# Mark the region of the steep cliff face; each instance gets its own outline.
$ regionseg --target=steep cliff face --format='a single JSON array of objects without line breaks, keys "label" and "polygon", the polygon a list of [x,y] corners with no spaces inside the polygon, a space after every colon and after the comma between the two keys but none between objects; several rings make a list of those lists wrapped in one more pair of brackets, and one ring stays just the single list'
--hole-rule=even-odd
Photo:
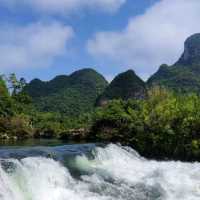
[{"label": "steep cliff face", "polygon": [[183,54],[182,55],[178,61],[173,65],[172,66],[162,65],[159,69],[147,82],[148,86],[157,85],[162,85],[171,89],[182,92],[195,92],[200,93],[200,34],[194,34],[185,41],[184,50]]},{"label": "steep cliff face", "polygon": [[179,60],[176,64],[183,65],[189,65],[196,64],[200,64],[200,33],[197,33],[188,38],[185,42],[184,47],[184,52]]},{"label": "steep cliff face", "polygon": [[118,99],[127,100],[131,98],[143,98],[145,94],[145,82],[137,76],[133,70],[129,70],[125,72],[120,74],[114,78],[114,79],[105,90],[103,94],[99,97],[97,104],[103,104],[110,100],[114,99]]}]

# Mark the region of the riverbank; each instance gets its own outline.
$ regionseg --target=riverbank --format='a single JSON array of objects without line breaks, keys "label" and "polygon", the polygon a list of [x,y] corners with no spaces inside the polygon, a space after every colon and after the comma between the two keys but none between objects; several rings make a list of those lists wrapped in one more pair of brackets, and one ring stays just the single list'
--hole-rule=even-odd
[{"label": "riverbank", "polygon": [[120,143],[124,145],[130,146],[137,150],[141,155],[149,158],[162,159],[170,159],[186,161],[200,161],[200,97],[195,94],[190,94],[180,95],[159,87],[150,90],[147,98],[138,100],[132,99],[127,101],[117,100],[110,101],[102,107],[97,107],[94,112],[86,113],[82,116],[75,118],[71,118],[55,113],[38,113],[31,109],[26,113],[5,117],[0,117],[0,137],[5,140],[22,140],[30,138],[55,139],[61,139],[67,141],[83,141],[87,142]]}]

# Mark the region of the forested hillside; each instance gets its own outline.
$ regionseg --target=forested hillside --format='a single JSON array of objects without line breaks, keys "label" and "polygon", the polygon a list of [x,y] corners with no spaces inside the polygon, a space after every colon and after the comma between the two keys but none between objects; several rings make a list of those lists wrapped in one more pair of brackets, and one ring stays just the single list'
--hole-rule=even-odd
[{"label": "forested hillside", "polygon": [[140,98],[144,98],[146,92],[145,83],[144,81],[137,76],[133,70],[129,70],[116,76],[114,79],[105,90],[102,95],[99,96],[97,103],[99,105],[104,104],[108,101],[115,99],[119,99],[126,100],[133,98],[140,99]]},{"label": "forested hillside", "polygon": [[91,112],[94,108],[95,103],[97,98],[104,90],[108,84],[104,77],[92,69],[84,69],[75,72],[69,76],[61,75],[63,76],[58,76],[52,80],[48,82],[44,82],[40,80],[36,79],[34,80],[24,88],[24,92],[31,96],[34,104],[39,111],[46,112],[58,112],[64,115],[69,116],[77,116],[86,112]]},{"label": "forested hillside", "polygon": [[20,140],[30,138],[55,138],[67,140],[79,141],[84,140],[88,142],[118,142],[132,146],[142,154],[148,157],[159,158],[169,158],[185,160],[199,160],[200,152],[200,138],[199,134],[200,130],[200,34],[196,34],[187,39],[184,52],[179,61],[172,66],[162,65],[156,74],[153,75],[146,83],[137,76],[134,71],[129,70],[116,76],[109,85],[103,76],[92,69],[83,69],[75,72],[70,75],[64,75],[58,76],[47,82],[36,79],[27,84],[23,77],[19,79],[13,74],[0,77],[0,140]]},{"label": "forested hillside", "polygon": [[159,69],[147,82],[148,86],[157,85],[161,85],[174,90],[178,92],[196,92],[200,95],[200,34],[195,34],[190,37],[186,40],[185,45],[184,52],[181,57],[174,65],[170,66],[166,65],[162,65]]}]

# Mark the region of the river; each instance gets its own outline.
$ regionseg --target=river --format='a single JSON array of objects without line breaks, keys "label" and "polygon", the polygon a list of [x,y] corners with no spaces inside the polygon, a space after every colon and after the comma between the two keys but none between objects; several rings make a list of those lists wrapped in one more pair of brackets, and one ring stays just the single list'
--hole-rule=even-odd
[{"label": "river", "polygon": [[22,147],[12,146],[1,146],[0,151],[0,200],[200,200],[200,163],[165,162],[161,162],[145,159],[132,149],[113,144],[104,145],[90,144],[60,144],[54,141],[49,147],[46,142],[32,145],[26,145]]}]

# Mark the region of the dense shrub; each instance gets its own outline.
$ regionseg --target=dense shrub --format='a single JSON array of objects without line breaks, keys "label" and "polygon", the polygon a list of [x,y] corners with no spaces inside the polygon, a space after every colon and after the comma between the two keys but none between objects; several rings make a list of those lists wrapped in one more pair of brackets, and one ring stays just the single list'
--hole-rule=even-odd
[{"label": "dense shrub", "polygon": [[192,160],[199,159],[200,153],[200,98],[197,94],[179,95],[159,87],[156,87],[148,91],[148,97],[143,100],[130,100],[125,102],[119,100],[110,102],[107,106],[97,109],[95,116],[94,114],[93,125],[91,131],[91,135],[102,141],[113,141],[131,145],[139,151],[143,155],[150,157],[165,158],[163,157],[174,158],[185,160]]}]

